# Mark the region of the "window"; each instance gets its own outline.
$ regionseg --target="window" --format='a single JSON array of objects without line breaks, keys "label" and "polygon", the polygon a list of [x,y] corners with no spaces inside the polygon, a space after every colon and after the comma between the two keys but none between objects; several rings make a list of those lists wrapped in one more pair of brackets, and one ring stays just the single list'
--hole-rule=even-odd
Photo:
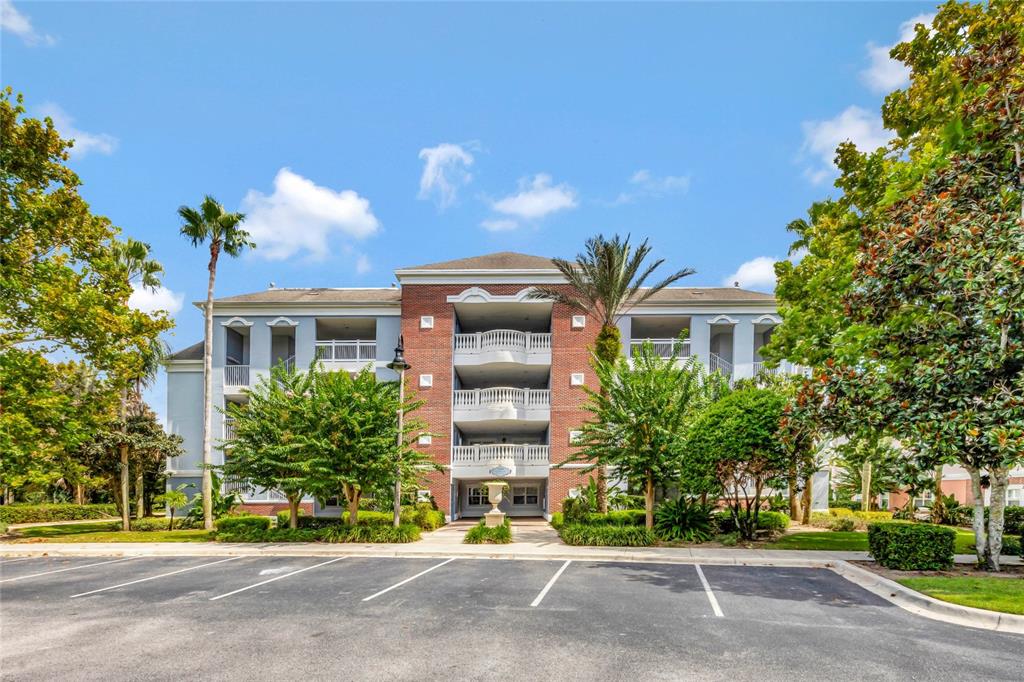
[{"label": "window", "polygon": [[471,486],[467,489],[468,495],[468,504],[471,506],[476,506],[488,504],[486,487]]},{"label": "window", "polygon": [[573,315],[572,317],[571,324],[572,328],[577,329],[584,328],[586,321],[586,315]]},{"label": "window", "polygon": [[434,316],[421,316],[420,321],[420,329],[432,329],[434,326]]},{"label": "window", "polygon": [[321,507],[336,507],[341,506],[341,496],[334,496],[321,501]]},{"label": "window", "polygon": [[432,374],[421,374],[419,378],[419,385],[422,389],[422,387],[432,387]]},{"label": "window", "polygon": [[582,431],[578,430],[569,430],[569,444],[572,445],[578,444],[582,436]]},{"label": "window", "polygon": [[432,436],[428,434],[423,434],[418,437],[418,445],[432,445]]},{"label": "window", "polygon": [[570,383],[574,386],[579,386],[584,384],[585,377],[584,373],[572,373]]},{"label": "window", "polygon": [[1024,486],[1010,486],[1007,490],[1007,500],[1006,505],[1009,506],[1018,506],[1016,507],[1024,506]]},{"label": "window", "polygon": [[534,505],[538,504],[539,496],[539,488],[536,486],[514,486],[512,500],[513,505]]},{"label": "window", "polygon": [[925,507],[929,508],[932,506],[934,499],[934,491],[927,490],[922,492],[919,496],[914,498],[913,504],[914,508],[920,508]]}]

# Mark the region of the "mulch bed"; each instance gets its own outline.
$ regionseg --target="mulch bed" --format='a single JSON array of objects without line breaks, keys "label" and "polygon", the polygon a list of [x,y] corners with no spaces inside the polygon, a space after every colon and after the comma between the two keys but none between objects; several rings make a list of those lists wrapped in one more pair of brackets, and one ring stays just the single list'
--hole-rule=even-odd
[{"label": "mulch bed", "polygon": [[976,578],[985,577],[1015,579],[1024,579],[1024,565],[1002,565],[1000,572],[993,572],[980,569],[972,565],[958,564],[953,569],[946,571],[901,571],[884,568],[872,561],[850,561],[852,563],[890,579],[897,580],[901,578],[924,577],[969,577]]}]

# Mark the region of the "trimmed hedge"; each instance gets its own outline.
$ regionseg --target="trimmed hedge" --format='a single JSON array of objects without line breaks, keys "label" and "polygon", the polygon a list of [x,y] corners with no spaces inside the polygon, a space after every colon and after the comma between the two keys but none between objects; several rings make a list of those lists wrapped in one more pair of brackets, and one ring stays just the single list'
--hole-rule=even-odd
[{"label": "trimmed hedge", "polygon": [[411,524],[402,524],[397,527],[389,525],[364,525],[358,524],[354,526],[344,525],[335,525],[323,530],[322,539],[327,542],[342,543],[406,543],[420,540],[421,530],[418,526]]},{"label": "trimmed hedge", "polygon": [[171,529],[181,529],[185,527],[184,520],[176,517],[173,521],[173,528],[171,528],[170,519],[161,517],[147,517],[142,519],[131,519],[130,524],[130,530],[135,531],[151,532],[154,531],[165,531]]},{"label": "trimmed hedge", "polygon": [[[774,532],[780,532],[788,528],[791,519],[785,514],[781,512],[765,511],[758,512],[758,530],[764,530]],[[720,533],[725,534],[736,532],[738,530],[732,518],[731,512],[727,511],[722,511],[715,514],[714,517]]]},{"label": "trimmed hedge", "polygon": [[854,530],[857,524],[853,517],[845,516],[832,518],[828,525],[829,530],[837,532],[850,532]]},{"label": "trimmed hedge", "polygon": [[43,504],[39,505],[19,504],[0,505],[0,521],[7,524],[38,523],[77,520],[92,520],[116,517],[118,513],[115,504],[93,504],[87,505],[65,504]]},{"label": "trimmed hedge", "polygon": [[510,524],[510,520],[506,518],[503,525],[491,528],[487,528],[485,519],[473,527],[465,534],[464,543],[471,544],[507,544],[512,542]]},{"label": "trimmed hedge", "polygon": [[656,539],[654,533],[644,527],[635,526],[570,524],[563,526],[559,531],[559,535],[567,545],[588,546],[649,546],[654,544]]},{"label": "trimmed hedge", "polygon": [[610,511],[606,514],[591,512],[581,516],[574,520],[569,518],[562,512],[557,512],[552,514],[551,524],[555,529],[559,529],[565,525],[610,526],[645,526],[645,510],[630,510],[618,510]]},{"label": "trimmed hedge", "polygon": [[881,566],[896,570],[944,570],[953,566],[955,550],[956,531],[951,528],[927,524],[889,523],[873,523],[868,526],[869,553]]},{"label": "trimmed hedge", "polygon": [[247,531],[263,531],[270,528],[270,519],[262,516],[248,515],[237,515],[235,516],[225,516],[220,518],[215,521],[215,527],[218,533],[233,533]]}]

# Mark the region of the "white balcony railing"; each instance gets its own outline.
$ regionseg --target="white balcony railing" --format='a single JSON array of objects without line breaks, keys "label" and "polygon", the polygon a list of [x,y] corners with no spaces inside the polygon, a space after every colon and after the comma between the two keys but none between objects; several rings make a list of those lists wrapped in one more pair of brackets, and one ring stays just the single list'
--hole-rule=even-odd
[{"label": "white balcony railing", "polygon": [[222,487],[224,494],[236,493],[246,502],[278,502],[287,501],[287,497],[281,492],[275,489],[258,489],[247,481],[228,478],[223,481]]},{"label": "white balcony railing", "polygon": [[679,358],[689,357],[691,353],[689,340],[681,340],[677,338],[671,338],[657,339],[650,338],[646,339],[634,339],[630,341],[630,357],[634,357],[639,354],[640,350],[645,343],[650,343],[654,354],[665,359],[672,357],[673,353]]},{"label": "white balcony railing", "polygon": [[549,445],[494,444],[486,445],[454,446],[452,454],[452,465],[474,465],[507,462],[517,464],[547,464],[549,457]]},{"label": "white balcony railing", "polygon": [[489,351],[550,352],[551,346],[551,333],[541,333],[525,332],[514,330],[490,330],[492,331],[464,334],[454,334],[454,351],[461,353],[471,353]]},{"label": "white balcony railing", "polygon": [[371,361],[376,359],[376,340],[323,340],[315,342],[315,356],[318,361],[351,362]]},{"label": "white balcony railing", "polygon": [[731,379],[733,375],[733,364],[715,353],[710,353],[709,358],[709,370],[712,372],[718,372],[726,377]]},{"label": "white balcony railing", "polygon": [[227,387],[249,387],[249,365],[226,365],[224,368],[224,385]]},{"label": "white balcony railing", "polygon": [[454,407],[459,408],[465,408],[495,406],[507,406],[539,408],[546,408],[550,406],[550,391],[546,389],[533,389],[506,387],[496,387],[492,388],[465,390],[455,390],[454,395]]},{"label": "white balcony railing", "polygon": [[761,375],[797,375],[810,376],[810,368],[785,361],[781,362],[775,367],[767,367],[765,361],[755,361],[753,364],[753,374],[755,377]]}]

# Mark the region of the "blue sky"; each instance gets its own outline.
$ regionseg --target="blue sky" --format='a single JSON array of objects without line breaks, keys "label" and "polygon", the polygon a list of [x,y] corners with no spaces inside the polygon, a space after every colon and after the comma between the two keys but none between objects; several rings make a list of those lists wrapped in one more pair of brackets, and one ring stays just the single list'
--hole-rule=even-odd
[{"label": "blue sky", "polygon": [[[388,286],[397,267],[503,250],[571,257],[591,234],[618,232],[649,239],[668,265],[698,270],[685,284],[711,287],[739,279],[744,286],[771,290],[770,261],[785,257],[790,238],[784,226],[816,200],[833,193],[832,148],[844,138],[872,148],[886,140],[877,112],[886,92],[904,83],[905,74],[885,53],[915,19],[934,13],[934,3],[618,4],[43,3],[2,1],[2,82],[24,93],[30,113],[51,116],[65,135],[79,140],[71,162],[95,211],[108,216],[128,235],[149,242],[165,268],[164,291],[136,297],[140,304],[170,307],[179,325],[168,340],[175,350],[202,338],[201,313],[189,304],[205,295],[205,256],[178,235],[177,207],[211,193],[229,208],[246,212],[259,249],[236,261],[221,261],[216,290],[220,296],[278,286]],[[149,394],[154,407],[163,411],[163,381]]]}]

